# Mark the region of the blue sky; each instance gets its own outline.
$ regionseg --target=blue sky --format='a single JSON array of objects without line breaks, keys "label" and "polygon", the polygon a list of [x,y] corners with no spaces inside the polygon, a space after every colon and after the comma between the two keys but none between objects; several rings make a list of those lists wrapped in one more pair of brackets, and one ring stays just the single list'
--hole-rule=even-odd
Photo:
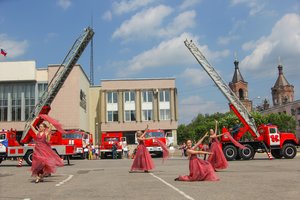
[{"label": "blue sky", "polygon": [[[92,18],[95,32],[94,41],[94,81],[96,85],[101,85],[101,79],[175,77],[178,90],[180,123],[188,123],[199,113],[228,112],[228,102],[191,55],[182,42],[186,39],[192,39],[200,48],[209,61],[217,70],[226,82],[230,82],[233,77],[235,52],[240,63],[240,69],[244,78],[248,82],[249,98],[253,99],[255,105],[260,104],[264,98],[271,100],[271,88],[274,84],[278,75],[277,67],[280,59],[286,77],[291,84],[295,86],[295,100],[300,98],[299,86],[300,82],[300,0],[294,0],[285,1],[279,0],[118,0],[71,0],[0,0],[0,48],[5,49],[8,53],[7,57],[0,56],[0,62],[9,61],[35,60],[38,67],[45,67],[49,64],[60,64],[73,43],[85,27],[91,25]],[[83,54],[78,63],[82,65],[87,75],[89,75],[89,67],[90,49],[88,48]]]}]

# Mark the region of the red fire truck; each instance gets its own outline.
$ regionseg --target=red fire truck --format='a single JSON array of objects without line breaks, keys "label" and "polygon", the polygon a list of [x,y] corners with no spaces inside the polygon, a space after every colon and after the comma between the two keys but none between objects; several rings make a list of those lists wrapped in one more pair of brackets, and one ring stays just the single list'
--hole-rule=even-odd
[{"label": "red fire truck", "polygon": [[[4,158],[23,157],[30,166],[32,162],[32,155],[34,148],[33,140],[37,137],[31,128],[31,125],[35,127],[39,124],[43,122],[44,118],[47,116],[51,109],[50,106],[59,91],[82,53],[89,42],[92,38],[94,34],[93,28],[87,27],[84,31],[75,42],[50,82],[47,89],[41,97],[34,109],[31,112],[25,124],[24,130],[21,137],[20,141],[17,141],[16,130],[2,131],[0,132],[1,138],[0,163]],[[53,149],[57,153],[62,156],[67,156],[67,158],[74,153],[74,145],[58,143],[59,144],[51,145]],[[43,118],[39,116],[46,116]]]},{"label": "red fire truck", "polygon": [[[0,164],[3,160],[11,158],[22,158],[26,161],[28,165],[32,165],[32,156],[34,149],[34,145],[33,140],[29,143],[22,145],[17,141],[17,134],[16,130],[10,129],[12,130],[4,130],[0,131]],[[51,146],[54,151],[59,155],[67,158],[69,165],[69,156],[73,154],[74,154],[74,146],[72,145],[52,144]]]},{"label": "red fire truck", "polygon": [[57,131],[54,134],[53,132],[50,142],[50,144],[52,144],[73,145],[75,150],[75,153],[71,156],[74,157],[79,157],[83,159],[84,157],[84,147],[85,149],[88,145],[93,144],[93,141],[92,134],[81,130],[67,130],[63,133],[61,133]]},{"label": "red fire truck", "polygon": [[144,131],[146,132],[145,137],[148,138],[153,137],[157,139],[146,139],[144,142],[145,145],[150,154],[155,155],[160,157],[163,155],[163,151],[162,149],[156,141],[157,140],[158,140],[162,141],[165,145],[167,141],[166,138],[166,136],[164,131],[159,129],[148,129]]},{"label": "red fire truck", "polygon": [[[235,136],[233,137],[247,148],[242,149],[238,149],[235,145],[230,142],[228,136],[224,135],[221,139],[221,143],[223,148],[223,151],[227,160],[241,159],[248,160],[253,158],[256,152],[261,151],[266,152],[269,158],[269,159],[273,159],[272,155],[276,158],[283,158],[291,159],[295,157],[297,153],[296,146],[299,146],[299,141],[293,133],[289,133],[279,132],[277,126],[273,125],[260,125],[257,129],[254,119],[239,99],[235,94],[229,87],[213,67],[209,63],[201,52],[192,41],[185,40],[184,42],[186,46],[190,51],[202,67],[207,73],[214,82],[219,89],[228,100],[230,108],[235,114],[239,119],[243,125]],[[253,141],[243,141],[242,137],[246,132],[250,133],[253,138]],[[223,128],[222,132],[228,132],[227,128]]]},{"label": "red fire truck", "polygon": [[126,142],[126,138],[124,137],[122,132],[108,132],[110,133],[103,132],[101,135],[100,154],[101,159],[105,159],[109,157],[110,155],[111,157],[113,156],[112,152],[113,152],[112,150],[114,143],[117,147],[117,157],[121,159],[122,157],[122,142]]}]

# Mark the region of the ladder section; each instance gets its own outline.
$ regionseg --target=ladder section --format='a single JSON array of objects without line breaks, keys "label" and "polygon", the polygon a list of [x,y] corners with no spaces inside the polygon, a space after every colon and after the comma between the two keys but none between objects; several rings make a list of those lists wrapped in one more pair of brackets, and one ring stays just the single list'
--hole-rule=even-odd
[{"label": "ladder section", "polygon": [[30,114],[25,124],[25,127],[21,139],[22,141],[27,134],[30,129],[30,126],[32,122],[41,112],[44,106],[50,106],[59,91],[63,85],[68,76],[89,42],[92,38],[94,34],[94,32],[92,28],[88,26],[75,42],[60,66],[49,84],[47,89],[43,94],[41,98],[35,107]]},{"label": "ladder section", "polygon": [[185,46],[189,49],[198,62],[207,73],[217,86],[219,89],[233,106],[237,109],[240,114],[248,124],[251,130],[258,138],[260,135],[257,130],[257,128],[255,122],[253,118],[245,107],[234,93],[229,87],[226,83],[217,72],[209,63],[205,57],[197,47],[192,41],[185,40],[184,42]]}]

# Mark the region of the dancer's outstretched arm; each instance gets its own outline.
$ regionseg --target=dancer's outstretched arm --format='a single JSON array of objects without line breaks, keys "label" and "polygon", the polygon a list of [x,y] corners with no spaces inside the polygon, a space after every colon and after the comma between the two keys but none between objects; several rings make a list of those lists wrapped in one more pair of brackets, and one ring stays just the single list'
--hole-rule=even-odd
[{"label": "dancer's outstretched arm", "polygon": [[193,149],[197,148],[201,143],[202,145],[203,140],[208,136],[208,132],[206,132],[204,136],[191,148]]}]

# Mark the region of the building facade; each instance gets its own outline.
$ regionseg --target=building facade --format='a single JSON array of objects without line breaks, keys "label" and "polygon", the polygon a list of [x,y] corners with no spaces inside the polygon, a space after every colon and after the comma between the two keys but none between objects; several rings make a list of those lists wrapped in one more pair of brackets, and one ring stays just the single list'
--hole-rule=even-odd
[{"label": "building facade", "polygon": [[[162,129],[172,135],[176,144],[178,114],[177,101],[177,92],[174,78],[111,80],[101,80],[102,86],[90,86],[89,80],[80,65],[75,65],[70,74],[52,102],[49,115],[60,122],[65,130],[75,129],[93,133],[95,143],[99,143],[102,132],[123,132],[129,144],[134,143],[136,131],[145,129],[148,124],[150,129]],[[18,62],[0,62],[0,129],[6,129],[15,128],[19,133],[23,132],[26,120],[45,91],[59,68],[59,65],[48,65],[47,68],[36,68],[36,61],[22,61]]]},{"label": "building facade", "polygon": [[[50,65],[46,68],[41,69],[37,69],[35,61],[23,61],[19,62],[0,62],[0,129],[6,129],[15,128],[19,132],[23,131],[26,121],[31,111],[35,106],[42,95],[47,88],[54,75],[59,67],[58,65]],[[50,116],[56,119],[62,124],[64,129],[80,129],[85,131],[89,131],[89,125],[88,121],[89,115],[89,109],[88,105],[89,97],[89,81],[80,65],[75,65],[73,69],[55,98],[51,105],[51,110],[49,113]]]},{"label": "building facade", "polygon": [[135,132],[138,130],[144,130],[148,125],[150,129],[162,129],[167,133],[173,135],[175,141],[174,145],[176,145],[177,137],[176,139],[177,134],[178,118],[177,91],[175,85],[175,78],[159,78],[157,79],[135,79],[113,80],[102,80],[99,101],[100,115],[97,117],[99,126],[99,133],[104,132],[117,132],[121,131],[127,139],[128,144],[135,144]]}]

